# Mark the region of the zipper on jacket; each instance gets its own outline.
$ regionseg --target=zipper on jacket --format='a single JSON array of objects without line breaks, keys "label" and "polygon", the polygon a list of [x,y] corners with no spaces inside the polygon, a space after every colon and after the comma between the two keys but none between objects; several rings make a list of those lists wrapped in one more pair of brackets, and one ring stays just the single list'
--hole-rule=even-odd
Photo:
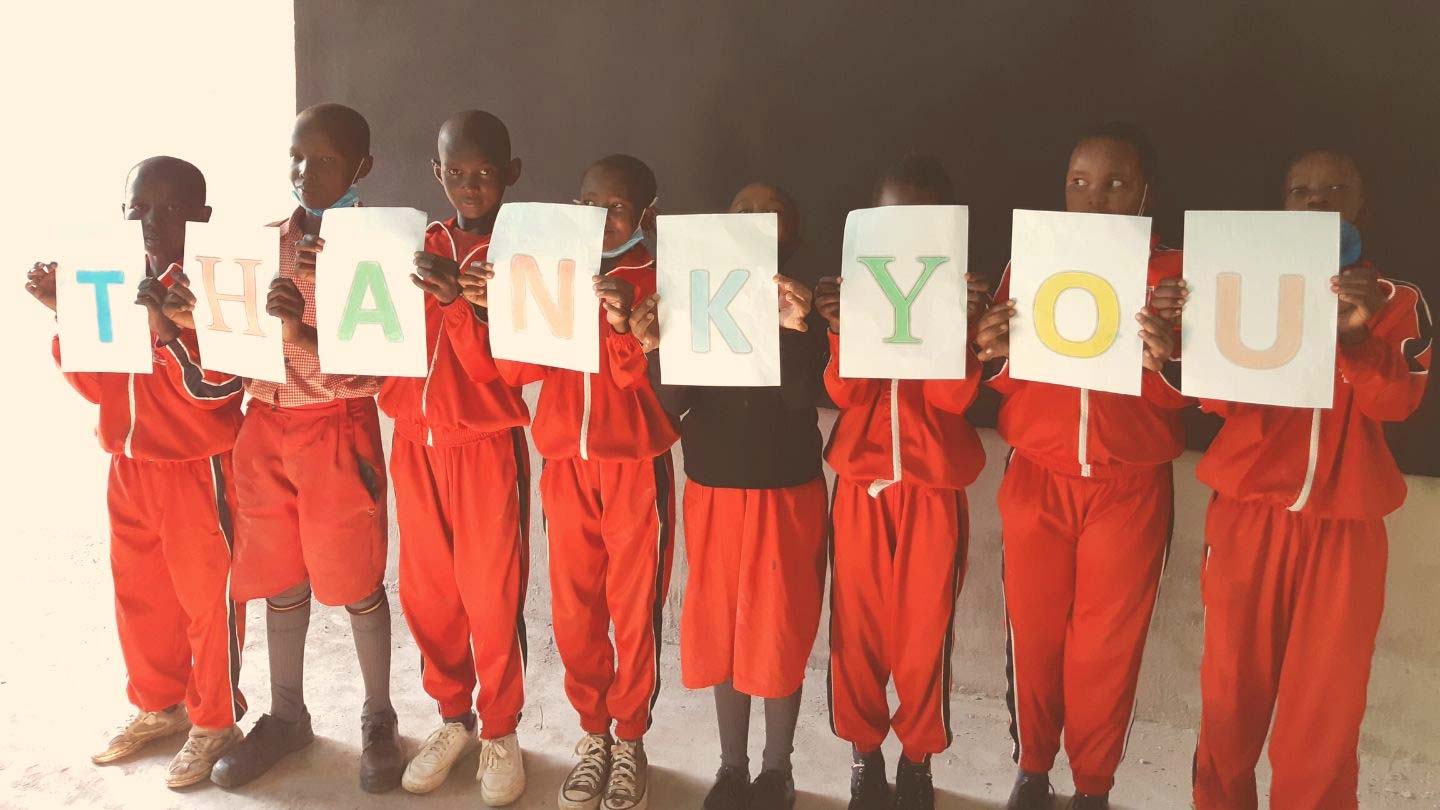
[{"label": "zipper on jacket", "polygon": [[899,379],[891,379],[890,384],[890,428],[892,452],[892,478],[888,480],[877,480],[871,483],[866,492],[872,497],[876,497],[886,488],[900,481],[902,477],[902,471],[898,391]]},{"label": "zipper on jacket", "polygon": [[589,460],[588,451],[588,436],[591,413],[592,399],[591,373],[583,373],[583,408],[579,436],[579,455],[582,460]]},{"label": "zipper on jacket", "polygon": [[132,451],[132,442],[136,421],[136,406],[134,374],[127,374],[127,381],[129,408],[129,425],[124,444],[123,453],[126,458],[133,458]]},{"label": "zipper on jacket", "polygon": [[1079,393],[1079,420],[1077,446],[1077,453],[1081,477],[1091,477],[1092,473],[1091,466],[1088,461],[1088,430],[1090,389],[1080,388]]},{"label": "zipper on jacket", "polygon": [[1312,490],[1318,462],[1318,448],[1320,436],[1321,409],[1312,409],[1312,415],[1306,471],[1302,486],[1296,499],[1287,509],[1293,512],[1299,512],[1305,507]]}]

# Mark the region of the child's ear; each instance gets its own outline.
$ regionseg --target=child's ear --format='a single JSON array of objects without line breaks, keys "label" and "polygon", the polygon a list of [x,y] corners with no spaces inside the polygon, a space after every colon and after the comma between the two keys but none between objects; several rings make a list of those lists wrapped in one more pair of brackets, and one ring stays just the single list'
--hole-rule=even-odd
[{"label": "child's ear", "polygon": [[522,160],[518,157],[513,157],[510,162],[508,167],[505,186],[509,187],[514,185],[520,177],[522,172]]},{"label": "child's ear", "polygon": [[210,221],[213,213],[213,209],[210,205],[200,206],[197,212],[195,221],[205,223]]},{"label": "child's ear", "polygon": [[438,158],[431,158],[432,173],[435,179],[443,185],[443,178],[441,174],[441,164]]},{"label": "child's ear", "polygon": [[656,218],[658,214],[657,207],[653,205],[646,208],[641,217],[640,225],[642,230],[653,232],[656,228]]},{"label": "child's ear", "polygon": [[353,182],[356,182],[367,177],[373,167],[374,161],[373,156],[367,154],[361,161],[359,165]]}]

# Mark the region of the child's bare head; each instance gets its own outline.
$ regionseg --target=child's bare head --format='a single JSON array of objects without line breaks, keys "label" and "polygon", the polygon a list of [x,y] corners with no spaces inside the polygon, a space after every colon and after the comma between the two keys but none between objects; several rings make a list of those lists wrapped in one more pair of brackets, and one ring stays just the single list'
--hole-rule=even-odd
[{"label": "child's bare head", "polygon": [[779,186],[763,182],[753,182],[740,189],[733,198],[728,209],[729,213],[773,213],[777,214],[778,235],[777,240],[778,258],[782,264],[792,255],[800,240],[800,214],[793,196]]},{"label": "child's bare head", "polygon": [[601,159],[588,168],[582,178],[579,203],[603,207],[607,210],[603,250],[612,250],[628,241],[652,215],[657,193],[655,173],[642,161],[629,155],[615,154]]},{"label": "child's bare head", "polygon": [[512,156],[509,132],[502,121],[493,114],[478,110],[466,110],[451,116],[440,127],[437,144],[438,159],[433,162],[434,173],[460,218],[467,222],[479,221],[492,224],[506,190],[518,180],[521,172],[521,160]]},{"label": "child's bare head", "polygon": [[321,103],[308,108],[298,115],[292,133],[290,179],[305,208],[317,210],[326,209],[340,199],[353,184],[368,175],[373,165],[373,159],[370,153],[370,128],[365,118],[352,108],[337,103]]},{"label": "child's bare head", "polygon": [[1284,208],[1288,210],[1335,211],[1346,221],[1359,225],[1364,216],[1366,201],[1362,174],[1356,161],[1347,153],[1331,148],[1310,149],[1295,157],[1288,165],[1283,185]]},{"label": "child's bare head", "polygon": [[876,184],[872,200],[876,206],[920,205],[950,205],[955,203],[954,185],[942,164],[935,156],[911,153],[890,166]]},{"label": "child's bare head", "polygon": [[1072,151],[1066,175],[1065,194],[1067,211],[1129,215],[1140,215],[1144,213],[1156,167],[1156,153],[1147,136],[1135,126],[1119,122],[1101,125],[1083,134]]},{"label": "child's bare head", "polygon": [[186,223],[192,221],[208,221],[212,211],[206,203],[206,181],[199,169],[189,162],[171,156],[154,156],[137,163],[127,174],[122,212],[127,220],[141,221],[145,249],[156,272],[164,272],[156,263],[178,261],[183,257]]}]

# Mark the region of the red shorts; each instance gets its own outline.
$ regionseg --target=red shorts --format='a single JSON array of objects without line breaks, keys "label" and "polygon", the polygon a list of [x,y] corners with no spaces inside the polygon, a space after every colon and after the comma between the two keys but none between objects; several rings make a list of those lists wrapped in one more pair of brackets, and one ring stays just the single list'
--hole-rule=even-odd
[{"label": "red shorts", "polygon": [[823,477],[801,485],[776,489],[713,488],[687,480],[684,495],[684,523],[689,570],[681,621],[682,681],[687,688],[700,689],[728,681],[741,693],[767,698],[781,698],[799,690],[818,627],[826,569],[827,493]]},{"label": "red shorts", "polygon": [[375,592],[381,585],[386,563],[387,532],[385,467],[375,400],[366,396],[306,407],[279,407],[252,400],[248,406],[233,453],[238,501],[237,541],[232,580],[233,599],[240,601],[274,596],[309,580],[315,599],[331,606],[352,604]]}]

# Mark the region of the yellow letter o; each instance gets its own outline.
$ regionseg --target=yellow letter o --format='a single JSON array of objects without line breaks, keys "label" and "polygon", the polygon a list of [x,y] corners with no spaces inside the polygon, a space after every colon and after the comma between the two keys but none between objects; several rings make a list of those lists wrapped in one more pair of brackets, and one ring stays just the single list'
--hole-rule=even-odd
[{"label": "yellow letter o", "polygon": [[[1120,311],[1118,298],[1112,286],[1104,279],[1094,274],[1081,271],[1066,271],[1050,276],[1039,286],[1034,303],[1034,320],[1036,333],[1041,342],[1053,351],[1063,356],[1079,358],[1091,358],[1101,355],[1112,346],[1118,335],[1120,324]],[[1088,338],[1076,341],[1068,339],[1061,335],[1055,325],[1055,310],[1060,294],[1072,288],[1088,292],[1095,304],[1097,314],[1095,329]]]}]

